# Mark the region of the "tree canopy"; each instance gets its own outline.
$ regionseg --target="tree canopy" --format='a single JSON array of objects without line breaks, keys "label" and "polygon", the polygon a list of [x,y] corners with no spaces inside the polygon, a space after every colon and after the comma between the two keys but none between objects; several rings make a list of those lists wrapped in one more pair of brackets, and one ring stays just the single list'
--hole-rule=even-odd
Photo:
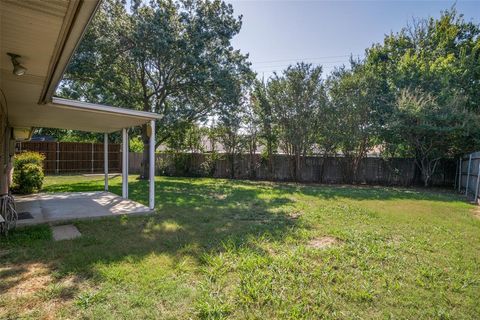
[{"label": "tree canopy", "polygon": [[[198,150],[202,136],[222,142],[234,168],[235,154],[247,151],[252,155],[261,148],[269,164],[269,171],[273,173],[273,155],[278,152],[290,154],[295,164],[291,179],[299,179],[303,159],[306,155],[317,154],[323,157],[341,155],[347,159],[346,181],[355,182],[360,161],[373,149],[378,149],[384,157],[410,157],[415,159],[424,183],[428,185],[440,159],[453,157],[480,149],[480,26],[466,20],[454,8],[444,11],[438,19],[415,19],[400,31],[386,35],[382,43],[377,43],[366,49],[364,58],[350,61],[350,65],[339,67],[329,74],[322,74],[322,66],[300,62],[266,79],[254,79],[247,56],[231,47],[231,39],[241,31],[241,17],[234,17],[232,6],[221,1],[153,1],[148,4],[135,0],[128,9],[123,1],[104,1],[73,60],[60,89],[61,95],[71,98],[160,113],[164,117],[159,121],[157,145],[163,144],[179,152]],[[145,128],[140,133],[146,154],[148,147]]]}]

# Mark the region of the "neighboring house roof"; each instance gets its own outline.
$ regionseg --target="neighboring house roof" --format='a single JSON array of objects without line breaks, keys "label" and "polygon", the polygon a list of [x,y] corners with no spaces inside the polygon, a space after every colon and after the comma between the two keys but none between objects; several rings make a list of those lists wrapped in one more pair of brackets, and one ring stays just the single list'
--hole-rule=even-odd
[{"label": "neighboring house roof", "polygon": [[[74,52],[89,22],[96,11],[100,1],[94,0],[24,1],[10,0],[0,0],[0,88],[6,101],[9,124],[13,127],[46,127],[97,132],[111,132],[139,125],[158,118],[158,114],[130,110],[56,98],[53,95]],[[22,76],[12,75],[12,64],[7,52],[21,55],[19,62],[27,68],[26,74]]]},{"label": "neighboring house roof", "polygon": [[32,141],[49,142],[56,142],[57,140],[56,138],[50,135],[33,135],[31,139],[29,140]]}]

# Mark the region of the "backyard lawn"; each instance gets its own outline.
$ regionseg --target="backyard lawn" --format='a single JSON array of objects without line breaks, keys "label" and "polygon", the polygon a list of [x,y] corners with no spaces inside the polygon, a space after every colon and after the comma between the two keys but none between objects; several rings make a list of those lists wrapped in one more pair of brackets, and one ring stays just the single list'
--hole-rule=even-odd
[{"label": "backyard lawn", "polygon": [[[183,319],[195,318],[206,319],[372,319],[474,319],[480,316],[480,220],[474,216],[474,208],[453,193],[415,189],[305,185],[240,181],[156,177],[156,214],[145,216],[112,218],[74,223],[84,236],[76,240],[52,242],[49,227],[41,226],[18,230],[7,239],[0,239],[0,318]],[[103,190],[103,177],[60,176],[46,178],[44,192]],[[148,198],[148,184],[131,176],[130,198],[146,204]],[[111,191],[120,194],[121,184],[119,177],[110,180]]]}]

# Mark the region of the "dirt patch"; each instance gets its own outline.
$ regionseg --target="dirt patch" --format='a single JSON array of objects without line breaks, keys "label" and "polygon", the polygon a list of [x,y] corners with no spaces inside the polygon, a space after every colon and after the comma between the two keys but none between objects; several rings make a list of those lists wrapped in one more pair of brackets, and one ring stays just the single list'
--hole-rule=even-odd
[{"label": "dirt patch", "polygon": [[6,276],[3,280],[10,285],[6,289],[7,294],[15,296],[23,296],[38,292],[43,289],[51,283],[52,279],[49,268],[44,263],[32,263],[30,264],[25,264],[3,267],[2,271]]},{"label": "dirt patch", "polygon": [[36,262],[34,263],[24,263],[12,265],[0,266],[0,295],[7,303],[4,309],[0,308],[0,318],[25,318],[48,319],[58,319],[57,314],[60,309],[67,308],[73,304],[74,298],[78,291],[85,287],[83,279],[73,276],[56,279],[52,274],[52,268],[48,264]]},{"label": "dirt patch", "polygon": [[334,237],[329,236],[325,236],[323,237],[315,238],[309,241],[308,244],[309,247],[317,249],[324,249],[339,245],[343,242],[342,241]]},{"label": "dirt patch", "polygon": [[219,193],[213,193],[212,195],[213,199],[218,200],[225,200],[227,198],[227,194]]},{"label": "dirt patch", "polygon": [[476,208],[472,210],[472,213],[475,218],[480,219],[480,206],[477,206]]},{"label": "dirt patch", "polygon": [[289,219],[295,220],[301,217],[302,216],[302,212],[300,211],[295,211],[288,214],[288,216]]}]

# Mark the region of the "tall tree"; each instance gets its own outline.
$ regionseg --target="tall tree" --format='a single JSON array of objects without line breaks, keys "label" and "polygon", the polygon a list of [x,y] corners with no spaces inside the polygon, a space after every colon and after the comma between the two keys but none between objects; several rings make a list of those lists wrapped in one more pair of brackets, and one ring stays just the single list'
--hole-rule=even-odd
[{"label": "tall tree", "polygon": [[288,67],[281,75],[275,74],[273,78],[268,85],[268,94],[270,102],[273,108],[275,121],[278,124],[280,145],[284,152],[292,156],[293,162],[293,170],[292,177],[297,181],[301,179],[301,168],[302,156],[306,156],[311,149],[315,140],[315,132],[320,124],[317,120],[319,114],[325,106],[327,101],[325,87],[321,76],[322,72],[322,67],[315,67],[310,64],[303,63],[299,63],[295,65]]},{"label": "tall tree", "polygon": [[235,179],[236,165],[236,158],[243,152],[245,145],[244,137],[242,133],[243,113],[240,107],[229,112],[221,113],[215,130],[220,142],[223,146],[228,158],[230,166],[230,177]]},{"label": "tall tree", "polygon": [[271,103],[268,97],[267,86],[264,80],[260,81],[257,80],[254,84],[253,91],[251,97],[251,102],[252,110],[257,119],[259,142],[265,146],[265,152],[267,159],[267,163],[269,178],[273,179],[274,172],[273,161],[273,156],[277,149],[278,142],[274,119],[273,110]]},{"label": "tall tree", "polygon": [[[453,8],[442,13],[439,19],[432,18],[416,20],[398,33],[393,33],[385,37],[384,42],[373,46],[367,51],[366,64],[373,66],[389,86],[390,95],[397,98],[392,101],[392,116],[383,130],[383,139],[387,149],[401,155],[415,157],[426,184],[437,166],[422,165],[425,155],[424,145],[414,141],[397,129],[410,127],[412,117],[425,124],[421,126],[423,134],[427,140],[429,136],[443,136],[435,142],[434,150],[442,150],[442,157],[448,157],[470,152],[480,148],[480,127],[477,122],[480,111],[480,32],[479,25],[464,20],[462,15]],[[423,110],[414,116],[411,112],[405,113],[409,110]],[[408,121],[400,125],[398,121]],[[443,128],[440,135],[438,128]]]},{"label": "tall tree", "polygon": [[[233,106],[238,100],[237,83],[250,76],[251,72],[245,56],[231,46],[231,40],[241,29],[241,17],[234,17],[232,6],[220,0],[204,1],[181,0],[175,1],[152,1],[147,5],[140,1],[133,1],[131,8],[127,10],[125,3],[112,0],[103,1],[100,9],[88,30],[67,72],[61,90],[62,96],[147,111],[156,112],[164,116],[157,126],[157,146],[168,138],[179,123],[190,123],[207,118],[215,108]],[[143,178],[147,176],[149,146],[146,125],[140,133],[144,142]]]},{"label": "tall tree", "polygon": [[387,112],[388,104],[385,99],[386,95],[383,87],[383,83],[375,71],[371,69],[366,65],[362,63],[352,61],[351,70],[343,68],[336,70],[329,79],[329,93],[332,105],[332,111],[338,116],[335,122],[338,129],[330,128],[336,140],[337,145],[347,159],[347,166],[344,172],[346,181],[351,182],[356,182],[358,171],[361,160],[366,157],[368,151],[380,142],[379,135],[384,122],[384,117]]},{"label": "tall tree", "polygon": [[391,125],[392,129],[396,131],[398,136],[406,143],[410,152],[415,154],[415,162],[421,171],[424,185],[428,186],[440,160],[451,152],[453,133],[459,124],[458,120],[459,116],[451,105],[438,103],[437,99],[429,94],[418,90],[402,90],[397,99],[397,108]]},{"label": "tall tree", "polygon": [[261,125],[262,121],[260,116],[256,109],[255,100],[253,97],[253,92],[249,92],[249,94],[246,100],[245,107],[243,114],[244,132],[244,140],[245,148],[248,152],[249,156],[249,166],[250,178],[255,179],[256,177],[256,170],[258,166],[257,153],[259,150],[260,143]]}]

